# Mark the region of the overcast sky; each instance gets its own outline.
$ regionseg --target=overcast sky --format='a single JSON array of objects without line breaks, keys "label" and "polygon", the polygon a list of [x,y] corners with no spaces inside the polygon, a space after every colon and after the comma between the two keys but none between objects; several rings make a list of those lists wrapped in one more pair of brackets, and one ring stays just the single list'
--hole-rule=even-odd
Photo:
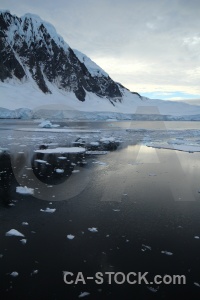
[{"label": "overcast sky", "polygon": [[0,9],[8,9],[14,14],[21,16],[27,12],[37,14],[43,19],[53,24],[58,32],[71,47],[83,52],[103,68],[114,80],[119,82],[131,90],[155,98],[171,99],[188,98],[200,98],[200,0],[84,0],[6,0],[0,0]]}]

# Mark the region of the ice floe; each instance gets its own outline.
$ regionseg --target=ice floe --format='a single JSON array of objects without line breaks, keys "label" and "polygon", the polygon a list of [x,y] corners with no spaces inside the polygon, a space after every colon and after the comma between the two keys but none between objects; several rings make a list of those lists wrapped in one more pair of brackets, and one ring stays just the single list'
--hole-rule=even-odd
[{"label": "ice floe", "polygon": [[57,210],[54,208],[48,208],[47,206],[47,208],[43,210],[44,209],[40,209],[40,211],[48,213],[53,213]]},{"label": "ice floe", "polygon": [[75,238],[75,236],[71,234],[70,234],[66,236],[68,237],[67,238],[71,240]]},{"label": "ice floe", "polygon": [[200,239],[200,237],[198,236],[194,236],[194,239]]},{"label": "ice floe", "polygon": [[55,169],[56,173],[61,174],[65,172],[63,171],[65,170],[61,169],[57,168],[59,169]]},{"label": "ice floe", "polygon": [[46,153],[50,154],[52,153],[56,154],[57,152],[57,154],[62,153],[83,153],[87,150],[85,148],[81,147],[57,147],[59,148],[49,149],[45,149],[35,150],[36,153]]},{"label": "ice floe", "polygon": [[22,222],[23,227],[24,226],[28,226],[29,225],[28,222]]},{"label": "ice floe", "polygon": [[169,255],[173,255],[173,253],[168,251],[161,251],[162,254],[165,254],[171,256]]},{"label": "ice floe", "polygon": [[152,250],[153,249],[149,246],[144,244],[142,244],[142,249],[140,250],[144,251],[148,250]]},{"label": "ice floe", "polygon": [[21,239],[20,241],[24,246],[27,242],[27,239]]},{"label": "ice floe", "polygon": [[81,292],[81,294],[77,297],[81,298],[89,295],[91,294],[88,292]]},{"label": "ice floe", "polygon": [[31,276],[34,275],[38,274],[39,270],[35,269],[37,270],[33,270],[31,274]]},{"label": "ice floe", "polygon": [[194,282],[194,285],[198,287],[200,287],[200,284],[196,282]]},{"label": "ice floe", "polygon": [[147,287],[150,291],[155,293],[156,292],[159,290],[159,287],[156,288],[150,287],[147,286]]},{"label": "ice floe", "polygon": [[98,232],[98,229],[94,227],[90,228],[87,229],[91,232],[95,232],[93,233]]},{"label": "ice floe", "polygon": [[13,277],[16,277],[20,274],[18,272],[14,271],[13,272],[9,274]]},{"label": "ice floe", "polygon": [[38,126],[38,127],[43,128],[56,128],[60,126],[61,125],[56,124],[52,124],[49,120],[45,120],[41,122]]},{"label": "ice floe", "polygon": [[34,161],[40,163],[45,163],[46,165],[47,161],[38,159],[37,159]]},{"label": "ice floe", "polygon": [[24,237],[24,235],[17,230],[16,229],[12,229],[8,231],[8,233],[7,231],[5,235],[8,236],[15,236]]},{"label": "ice floe", "polygon": [[29,189],[26,185],[25,187],[19,186],[20,187],[16,187],[16,191],[17,193],[27,195],[25,194],[29,195],[27,194],[32,195],[34,194],[34,189],[30,188]]}]

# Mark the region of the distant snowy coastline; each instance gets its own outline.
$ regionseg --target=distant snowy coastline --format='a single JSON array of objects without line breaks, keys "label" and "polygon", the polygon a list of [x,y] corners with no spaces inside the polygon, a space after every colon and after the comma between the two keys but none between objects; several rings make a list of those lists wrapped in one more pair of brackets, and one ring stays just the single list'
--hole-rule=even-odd
[{"label": "distant snowy coastline", "polygon": [[19,119],[26,120],[47,118],[53,120],[61,120],[63,119],[71,121],[87,120],[94,121],[120,121],[127,120],[140,121],[144,120],[145,121],[200,121],[200,114],[192,115],[176,115],[150,114],[139,114],[141,113],[132,114],[112,112],[108,112],[104,111],[100,112],[99,111],[95,112],[89,112],[83,111],[83,112],[75,110],[64,111],[58,110],[42,110],[36,111],[26,108],[21,108],[13,110],[2,108],[0,106],[0,119]]}]

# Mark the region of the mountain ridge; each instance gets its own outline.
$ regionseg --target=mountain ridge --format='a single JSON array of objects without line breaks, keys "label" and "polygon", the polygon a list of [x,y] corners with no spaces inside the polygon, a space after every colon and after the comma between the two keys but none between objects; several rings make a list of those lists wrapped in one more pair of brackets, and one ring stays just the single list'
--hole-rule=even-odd
[{"label": "mountain ridge", "polygon": [[[18,17],[7,11],[0,11],[0,49],[2,54],[0,58],[0,80],[3,82],[8,79],[15,78],[23,82],[28,80],[33,79],[41,91],[47,94],[52,92],[48,86],[47,81],[57,86],[57,88],[65,91],[74,92],[78,100],[85,101],[86,92],[91,92],[100,97],[106,97],[114,106],[115,102],[122,101],[123,94],[121,88],[110,78],[108,74],[93,62],[85,55],[78,51],[71,48],[56,31],[53,25],[43,20],[38,16],[33,14],[28,13],[21,17]],[[88,62],[96,68],[92,69],[87,67]]]}]

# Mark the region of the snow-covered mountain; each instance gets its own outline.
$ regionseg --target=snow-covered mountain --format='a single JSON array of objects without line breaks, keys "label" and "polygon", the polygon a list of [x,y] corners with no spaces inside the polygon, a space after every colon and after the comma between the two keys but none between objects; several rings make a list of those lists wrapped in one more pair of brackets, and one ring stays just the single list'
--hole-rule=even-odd
[{"label": "snow-covered mountain", "polygon": [[0,11],[0,27],[1,31],[0,46],[1,53],[0,60],[0,78],[2,82],[8,79],[17,79],[22,82],[29,81],[34,81],[43,93],[52,93],[49,83],[64,91],[72,91],[80,101],[85,101],[86,91],[91,92],[100,97],[106,97],[112,102],[121,101],[122,95],[118,85],[110,78],[108,74],[99,67],[86,56],[78,51],[73,51],[60,35],[58,35],[54,27],[50,24],[41,20],[38,16],[31,14],[26,14],[20,18],[12,14],[8,11]]},{"label": "snow-covered mountain", "polygon": [[[54,27],[37,16],[32,14],[26,14],[20,18],[7,11],[0,10],[0,118],[9,118],[36,117],[51,114],[50,109],[54,111],[53,116],[62,117],[98,119],[99,118],[103,119],[111,117],[121,119],[125,118],[132,119],[147,119],[146,114],[151,115],[151,119],[159,119],[162,114],[164,119],[188,115],[193,119],[200,119],[200,106],[194,106],[183,103],[177,103],[170,101],[154,100],[142,97],[137,92],[131,92],[119,83],[112,80],[109,75],[88,57],[77,50],[73,50],[56,31]],[[41,108],[44,113],[39,113]]]}]

